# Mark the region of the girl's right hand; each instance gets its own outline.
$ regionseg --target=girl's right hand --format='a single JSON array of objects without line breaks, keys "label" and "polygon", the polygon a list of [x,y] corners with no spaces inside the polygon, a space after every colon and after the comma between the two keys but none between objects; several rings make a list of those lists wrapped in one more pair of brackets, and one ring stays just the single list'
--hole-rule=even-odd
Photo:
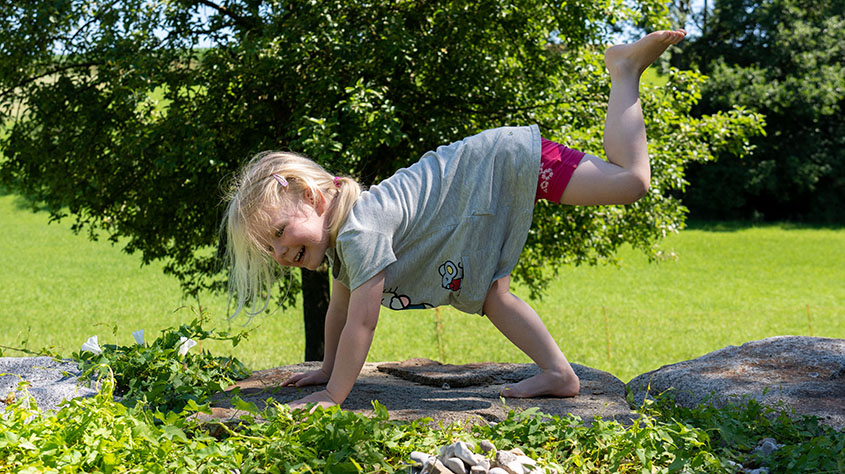
[{"label": "girl's right hand", "polygon": [[325,384],[329,381],[330,374],[327,374],[322,368],[320,369],[303,373],[295,374],[290,377],[282,383],[282,386],[292,385],[298,387]]}]

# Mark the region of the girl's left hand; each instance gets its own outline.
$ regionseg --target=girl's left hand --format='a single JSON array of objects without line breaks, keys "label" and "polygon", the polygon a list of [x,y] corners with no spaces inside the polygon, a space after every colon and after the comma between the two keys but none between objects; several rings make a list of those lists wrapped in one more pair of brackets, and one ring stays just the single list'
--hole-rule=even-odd
[{"label": "girl's left hand", "polygon": [[290,403],[288,404],[293,411],[305,409],[308,404],[316,404],[311,410],[312,413],[316,407],[320,406],[324,408],[328,408],[337,405],[325,389],[311,394],[303,398]]}]

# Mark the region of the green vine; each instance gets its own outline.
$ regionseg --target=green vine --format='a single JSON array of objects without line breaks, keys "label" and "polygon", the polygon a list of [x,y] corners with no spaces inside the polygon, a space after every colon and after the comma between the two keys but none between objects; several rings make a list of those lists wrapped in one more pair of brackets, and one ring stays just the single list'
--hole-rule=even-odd
[{"label": "green vine", "polygon": [[124,404],[132,406],[138,403],[166,412],[181,412],[189,401],[199,404],[205,403],[211,395],[224,390],[237,380],[249,377],[250,371],[235,357],[214,357],[207,351],[190,351],[191,346],[205,340],[231,341],[233,348],[249,335],[245,331],[235,334],[204,329],[202,325],[210,320],[207,314],[201,313],[190,324],[164,330],[152,343],[138,343],[129,346],[105,345],[101,348],[95,345],[93,351],[82,351],[72,354],[84,374],[103,379],[109,372],[113,374],[115,385],[115,395],[121,398]]}]

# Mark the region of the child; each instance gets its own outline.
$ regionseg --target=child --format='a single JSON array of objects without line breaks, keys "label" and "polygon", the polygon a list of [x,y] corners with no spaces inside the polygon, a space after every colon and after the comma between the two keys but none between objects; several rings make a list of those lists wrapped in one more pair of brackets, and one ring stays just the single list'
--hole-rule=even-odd
[{"label": "child", "polygon": [[684,30],[654,32],[632,44],[613,46],[606,51],[605,60],[612,82],[604,133],[604,146],[609,162],[542,139],[536,126],[489,130],[425,154],[419,162],[364,192],[352,178],[334,177],[312,161],[292,153],[266,152],[255,157],[240,175],[224,221],[232,270],[231,286],[237,294],[240,308],[267,293],[278,271],[272,260],[283,266],[316,269],[327,256],[334,276],[331,298],[326,316],[324,360],[321,369],[292,376],[283,385],[327,384],[326,388],[290,404],[294,409],[313,403],[326,407],[345,401],[366,359],[378,319],[380,304],[396,309],[425,308],[449,304],[465,312],[483,314],[542,369],[538,375],[506,387],[502,394],[509,397],[571,397],[579,394],[579,379],[534,310],[509,291],[510,277],[528,233],[534,203],[540,198],[571,205],[625,204],[638,200],[648,189],[650,177],[645,128],[638,96],[640,74],[669,46],[684,39]]}]

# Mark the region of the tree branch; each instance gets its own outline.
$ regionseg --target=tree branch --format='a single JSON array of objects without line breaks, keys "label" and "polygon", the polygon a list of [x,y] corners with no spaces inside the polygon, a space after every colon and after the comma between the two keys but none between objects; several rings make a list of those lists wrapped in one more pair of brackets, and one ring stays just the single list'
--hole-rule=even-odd
[{"label": "tree branch", "polygon": [[30,77],[7,89],[0,94],[0,99],[1,99],[10,94],[16,89],[24,86],[39,79],[64,71],[79,68],[83,68],[95,66],[99,64],[95,62],[85,62],[87,63],[70,64],[56,68],[35,76]]},{"label": "tree branch", "polygon": [[213,9],[223,15],[231,18],[238,24],[246,29],[252,29],[256,24],[256,20],[251,17],[244,17],[237,14],[231,10],[210,0],[196,0],[201,4]]}]

